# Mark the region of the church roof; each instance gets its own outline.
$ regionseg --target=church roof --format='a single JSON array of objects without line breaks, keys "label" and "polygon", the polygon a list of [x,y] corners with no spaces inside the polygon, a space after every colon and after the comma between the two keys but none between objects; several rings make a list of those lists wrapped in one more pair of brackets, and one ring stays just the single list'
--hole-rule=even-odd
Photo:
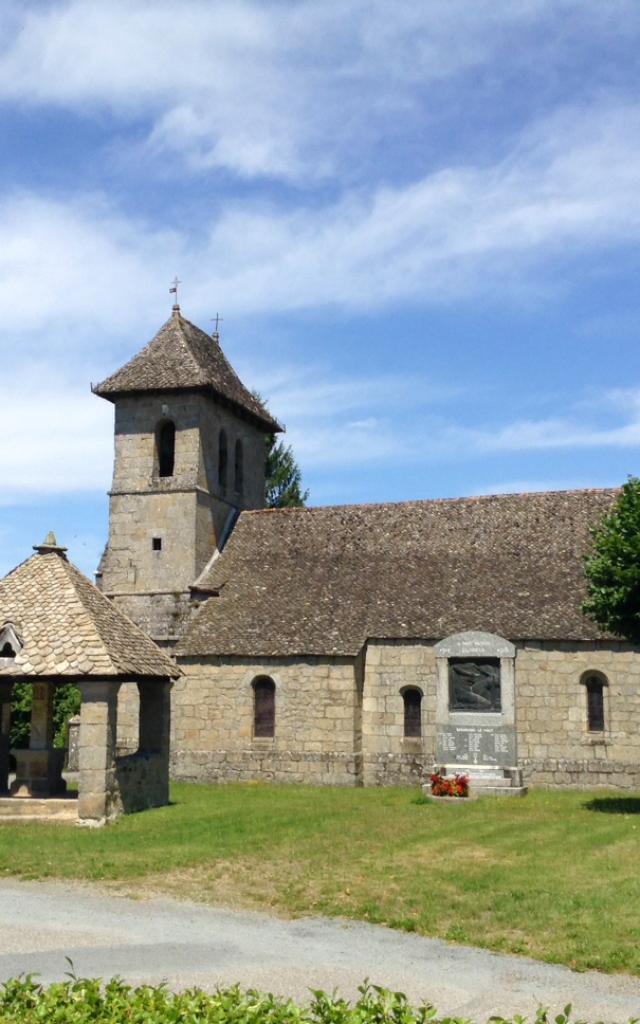
[{"label": "church roof", "polygon": [[11,624],[22,645],[14,660],[0,659],[0,677],[59,677],[66,679],[76,677],[125,678],[178,677],[180,673],[175,664],[130,620],[117,609],[77,568],[67,561],[63,548],[59,548],[50,534],[34,555],[0,580],[0,629],[6,624]]},{"label": "church roof", "polygon": [[172,315],[148,344],[125,365],[92,389],[98,395],[112,401],[124,394],[135,392],[180,390],[187,389],[212,391],[215,395],[241,410],[268,432],[280,432],[283,428],[241,382],[222,351],[216,336],[212,337],[183,317],[178,307],[174,307]]},{"label": "church roof", "polygon": [[593,640],[605,636],[579,610],[584,594],[583,557],[589,542],[589,528],[610,509],[619,492],[613,489],[519,494],[389,504],[243,512],[223,552],[197,585],[218,594],[204,603],[175,651],[184,656],[229,655],[249,656],[326,655],[355,656],[367,638],[437,639],[466,630],[488,631],[513,640]]}]

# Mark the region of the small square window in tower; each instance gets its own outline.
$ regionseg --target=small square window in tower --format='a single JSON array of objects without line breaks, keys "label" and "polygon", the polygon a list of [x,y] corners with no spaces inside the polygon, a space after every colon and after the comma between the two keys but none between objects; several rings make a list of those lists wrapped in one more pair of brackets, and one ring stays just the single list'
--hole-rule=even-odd
[{"label": "small square window in tower", "polygon": [[158,537],[154,537],[152,540],[152,549],[155,551],[162,551],[162,539]]}]

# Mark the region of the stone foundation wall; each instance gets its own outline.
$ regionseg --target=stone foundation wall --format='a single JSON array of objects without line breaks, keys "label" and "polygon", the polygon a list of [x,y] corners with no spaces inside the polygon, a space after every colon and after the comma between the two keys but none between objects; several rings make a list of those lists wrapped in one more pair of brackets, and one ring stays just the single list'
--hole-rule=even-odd
[{"label": "stone foundation wall", "polygon": [[[318,784],[355,785],[359,783],[360,751],[355,747],[360,711],[355,660],[345,658],[311,658],[266,659],[259,662],[247,659],[179,660],[184,676],[174,684],[172,695],[171,772],[176,779],[218,781],[265,779],[283,782],[310,782]],[[275,731],[273,739],[254,736],[254,695],[252,681],[263,674],[275,682]]]}]

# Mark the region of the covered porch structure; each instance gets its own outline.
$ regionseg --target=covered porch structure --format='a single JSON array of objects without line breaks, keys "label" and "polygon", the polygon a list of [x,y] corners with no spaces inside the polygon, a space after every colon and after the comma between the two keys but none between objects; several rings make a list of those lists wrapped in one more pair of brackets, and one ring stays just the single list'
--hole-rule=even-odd
[{"label": "covered porch structure", "polygon": [[[125,813],[168,803],[171,684],[180,673],[174,662],[89,582],[67,559],[66,552],[50,533],[44,542],[34,548],[37,553],[0,580],[0,802],[0,816],[39,816],[49,808],[54,816],[62,807],[80,823],[98,825]],[[53,703],[55,688],[64,682],[77,684],[81,698],[78,750],[78,793],[74,803],[64,799],[66,784],[62,776],[64,751],[53,747]],[[123,682],[136,683],[140,694],[139,750],[124,757],[116,757],[118,692]],[[10,751],[11,703],[14,687],[17,682],[33,684],[29,748]],[[16,761],[15,779],[8,784],[11,753]]]}]

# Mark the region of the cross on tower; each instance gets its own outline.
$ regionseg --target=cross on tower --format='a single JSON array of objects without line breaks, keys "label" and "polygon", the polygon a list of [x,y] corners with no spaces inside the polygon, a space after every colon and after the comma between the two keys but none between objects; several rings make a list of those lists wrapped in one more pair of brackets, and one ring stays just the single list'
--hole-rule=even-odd
[{"label": "cross on tower", "polygon": [[174,302],[174,308],[179,308],[178,293],[178,287],[182,282],[178,279],[176,274],[172,282],[172,286],[169,290],[170,294],[174,294],[175,297]]},{"label": "cross on tower", "polygon": [[212,336],[215,341],[219,341],[219,333],[218,328],[220,322],[223,322],[223,318],[216,313],[215,317],[210,319],[214,324],[214,329],[212,333]]}]

